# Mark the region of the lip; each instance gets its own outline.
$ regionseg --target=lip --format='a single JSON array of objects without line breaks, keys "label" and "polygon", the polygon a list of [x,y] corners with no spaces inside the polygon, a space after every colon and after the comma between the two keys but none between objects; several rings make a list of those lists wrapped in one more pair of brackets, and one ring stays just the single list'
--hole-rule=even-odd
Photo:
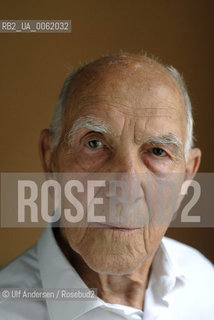
[{"label": "lip", "polygon": [[106,224],[98,223],[99,226],[104,228],[106,229],[110,229],[115,231],[119,231],[126,232],[136,231],[142,228],[126,228],[119,226],[110,225]]}]

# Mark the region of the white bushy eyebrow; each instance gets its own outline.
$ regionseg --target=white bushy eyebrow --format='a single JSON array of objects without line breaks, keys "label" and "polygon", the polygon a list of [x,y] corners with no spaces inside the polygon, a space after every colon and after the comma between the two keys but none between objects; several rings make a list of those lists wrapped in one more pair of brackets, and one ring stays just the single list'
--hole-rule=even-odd
[{"label": "white bushy eyebrow", "polygon": [[172,133],[170,133],[166,134],[157,136],[148,136],[146,137],[148,138],[144,139],[144,143],[155,144],[160,144],[167,145],[172,144],[176,146],[181,150],[182,150],[183,145],[181,141],[176,135]]},{"label": "white bushy eyebrow", "polygon": [[78,118],[76,121],[75,120],[71,128],[68,133],[67,138],[68,136],[68,143],[70,143],[74,134],[80,129],[83,128],[87,128],[93,131],[107,134],[112,135],[113,131],[110,125],[106,124],[103,120],[90,115],[89,115]]}]

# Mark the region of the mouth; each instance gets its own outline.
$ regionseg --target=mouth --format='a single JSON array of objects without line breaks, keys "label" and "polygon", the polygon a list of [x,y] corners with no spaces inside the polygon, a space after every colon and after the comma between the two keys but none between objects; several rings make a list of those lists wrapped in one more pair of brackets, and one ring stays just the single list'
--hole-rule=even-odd
[{"label": "mouth", "polygon": [[130,228],[118,226],[111,225],[107,224],[97,223],[97,225],[100,225],[98,226],[106,229],[114,230],[115,231],[128,232],[140,230],[142,228]]}]

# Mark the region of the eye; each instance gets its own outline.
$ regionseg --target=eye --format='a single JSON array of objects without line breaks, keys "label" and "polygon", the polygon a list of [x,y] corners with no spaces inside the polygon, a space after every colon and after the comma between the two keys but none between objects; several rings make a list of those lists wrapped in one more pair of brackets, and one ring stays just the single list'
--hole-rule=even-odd
[{"label": "eye", "polygon": [[89,140],[86,144],[86,146],[90,148],[91,149],[99,149],[103,147],[103,143],[99,140],[93,139],[94,140]]},{"label": "eye", "polygon": [[163,149],[158,147],[153,147],[155,148],[150,149],[150,152],[154,154],[155,156],[160,157],[165,157],[167,154]]}]

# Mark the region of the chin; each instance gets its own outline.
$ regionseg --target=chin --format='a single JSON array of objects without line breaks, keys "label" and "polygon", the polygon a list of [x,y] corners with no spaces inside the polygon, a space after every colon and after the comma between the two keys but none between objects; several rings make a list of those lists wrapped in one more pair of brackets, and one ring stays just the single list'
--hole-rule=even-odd
[{"label": "chin", "polygon": [[105,256],[106,262],[104,265],[98,258],[97,261],[92,261],[89,259],[85,259],[83,258],[88,266],[94,271],[100,274],[119,275],[125,275],[133,273],[140,265],[143,261],[145,259],[141,259],[141,260],[137,262],[132,260],[133,261],[126,261],[126,259],[121,259],[117,257],[117,263],[114,258],[110,257],[107,256],[106,258]]}]

